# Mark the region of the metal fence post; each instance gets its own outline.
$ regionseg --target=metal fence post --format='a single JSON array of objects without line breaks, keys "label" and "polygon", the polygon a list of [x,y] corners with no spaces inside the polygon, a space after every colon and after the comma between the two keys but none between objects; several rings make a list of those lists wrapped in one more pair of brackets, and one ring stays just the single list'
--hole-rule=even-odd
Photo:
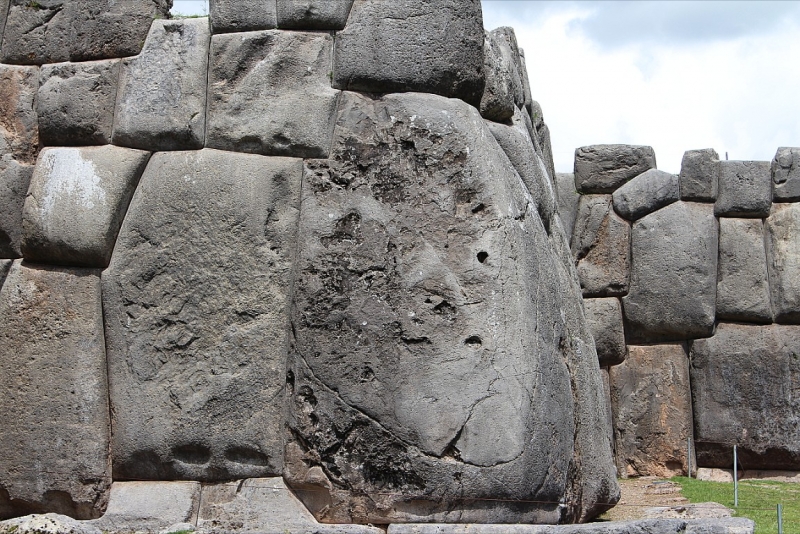
[{"label": "metal fence post", "polygon": [[782,504],[777,504],[777,508],[778,530],[778,534],[783,534],[782,510]]},{"label": "metal fence post", "polygon": [[738,465],[737,447],[735,444],[733,447],[733,464],[734,498],[734,507],[738,507]]}]

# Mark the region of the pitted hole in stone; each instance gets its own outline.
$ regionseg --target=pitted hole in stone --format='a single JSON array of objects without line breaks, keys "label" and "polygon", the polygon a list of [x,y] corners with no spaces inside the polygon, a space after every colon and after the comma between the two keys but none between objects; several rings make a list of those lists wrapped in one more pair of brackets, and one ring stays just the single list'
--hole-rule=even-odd
[{"label": "pitted hole in stone", "polygon": [[269,465],[269,457],[265,454],[257,450],[247,447],[235,446],[227,449],[224,454],[225,458],[230,461],[236,463],[257,466],[265,466]]},{"label": "pitted hole in stone", "polygon": [[208,463],[211,457],[211,452],[209,448],[201,444],[184,444],[172,448],[173,457],[177,460],[184,463],[200,465]]},{"label": "pitted hole in stone", "polygon": [[360,372],[359,381],[362,383],[371,382],[375,380],[375,376],[374,372],[372,368],[368,366],[364,366]]},{"label": "pitted hole in stone", "polygon": [[473,214],[476,214],[484,210],[485,208],[485,204],[481,203],[480,203],[477,205],[471,210]]},{"label": "pitted hole in stone", "polygon": [[469,336],[464,342],[464,344],[471,348],[478,348],[483,345],[482,344],[482,339],[478,336]]},{"label": "pitted hole in stone", "polygon": [[286,383],[288,387],[290,392],[293,393],[295,388],[295,377],[293,371],[289,370],[290,371],[287,371],[286,379]]},{"label": "pitted hole in stone", "polygon": [[483,264],[488,258],[489,255],[486,251],[482,251],[477,254],[477,258],[480,263]]}]

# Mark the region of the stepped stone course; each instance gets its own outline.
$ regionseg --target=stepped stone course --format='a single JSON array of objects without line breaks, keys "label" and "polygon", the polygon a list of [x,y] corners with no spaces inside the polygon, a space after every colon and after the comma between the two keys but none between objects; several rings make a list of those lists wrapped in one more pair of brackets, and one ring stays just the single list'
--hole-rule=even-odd
[{"label": "stepped stone course", "polygon": [[620,145],[594,145],[577,148],[575,154],[575,165],[574,169],[576,189],[582,194],[611,193],[631,179],[648,170],[656,168],[655,154],[652,148],[648,146]]},{"label": "stepped stone course", "polygon": [[716,151],[712,149],[701,149],[685,151],[682,161],[680,175],[680,188],[681,200],[686,200],[702,202],[714,202],[717,198],[718,191],[719,157]]},{"label": "stepped stone course", "polygon": [[612,196],[614,209],[619,215],[628,220],[634,221],[680,199],[679,182],[679,176],[654,169],[650,169],[629,181],[614,192]]},{"label": "stepped stone course", "polygon": [[311,158],[326,157],[330,148],[334,119],[339,92],[330,87],[330,69],[334,38],[329,33],[270,30],[266,31],[214,36],[212,42],[209,88],[208,128],[206,146],[219,149],[273,155]]},{"label": "stepped stone course", "polygon": [[104,60],[82,63],[60,63],[41,67],[40,82],[36,103],[36,110],[38,117],[39,134],[43,145],[103,145],[111,142],[120,66],[120,60]]},{"label": "stepped stone course", "polygon": [[0,292],[0,377],[0,429],[0,519],[31,513],[55,512],[83,519],[98,517],[105,508],[111,479],[109,452],[109,410],[99,271],[39,266],[15,260]]},{"label": "stepped stone course", "polygon": [[124,62],[120,77],[120,87],[114,123],[113,144],[146,150],[181,150],[202,148],[205,140],[205,122],[208,56],[210,32],[206,18],[179,20],[156,20],[140,55]]},{"label": "stepped stone course", "polygon": [[115,479],[208,481],[280,474],[283,462],[283,391],[285,382],[287,310],[290,297],[302,160],[227,153],[207,149],[195,152],[158,153],[151,158],[125,218],[111,263],[103,275],[103,308],[105,313],[114,432],[113,451]]},{"label": "stepped stone course", "polygon": [[773,213],[766,220],[766,234],[768,269],[772,308],[775,322],[796,324],[800,322],[800,204],[778,204],[774,206]]},{"label": "stepped stone course", "polygon": [[589,298],[584,300],[587,322],[595,342],[600,367],[607,367],[617,365],[624,361],[627,353],[622,311],[620,301],[616,298]]},{"label": "stepped stone course", "polygon": [[715,206],[715,215],[725,217],[765,217],[769,216],[772,200],[772,183],[770,179],[770,162],[750,161],[719,161],[719,191]]},{"label": "stepped stone course", "polygon": [[277,28],[277,5],[276,0],[261,0],[246,2],[239,0],[209,0],[210,20],[213,33],[219,33],[242,32]]},{"label": "stepped stone course", "polygon": [[76,148],[47,148],[42,151],[32,179],[23,210],[23,230],[22,253],[27,261],[51,264],[105,268],[110,260],[117,234],[126,212],[127,207],[150,156],[148,152],[106,145],[102,147]]},{"label": "stepped stone course", "polygon": [[340,30],[344,28],[354,0],[278,0],[277,5],[277,27],[284,29],[309,30]]},{"label": "stepped stone course", "polygon": [[406,92],[425,92],[461,99],[477,107],[480,103],[484,88],[483,51],[484,38],[480,0],[404,0],[400,2],[387,2],[383,0],[356,0],[352,6],[346,27],[336,35],[336,48],[333,72],[334,88],[379,93]]},{"label": "stepped stone course", "polygon": [[771,169],[773,185],[773,200],[776,202],[792,202],[800,200],[800,148],[781,147],[777,150],[776,154],[771,163]]},{"label": "stepped stone course", "polygon": [[746,219],[720,218],[719,223],[719,257],[716,306],[718,319],[763,323],[772,322],[772,317],[763,224],[760,219]]}]

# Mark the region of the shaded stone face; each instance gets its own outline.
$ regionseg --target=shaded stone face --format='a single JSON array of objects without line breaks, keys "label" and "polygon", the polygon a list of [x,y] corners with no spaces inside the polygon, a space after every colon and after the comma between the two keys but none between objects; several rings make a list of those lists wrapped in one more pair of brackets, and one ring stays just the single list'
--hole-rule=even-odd
[{"label": "shaded stone face", "polygon": [[614,192],[612,196],[615,211],[627,220],[636,220],[657,210],[679,200],[679,176],[654,169],[650,169],[629,181]]},{"label": "shaded stone face", "polygon": [[35,109],[36,96],[39,82],[39,67],[20,67],[4,65],[0,65],[0,115],[3,119],[0,123],[0,157],[9,157],[21,164],[34,164],[39,149],[38,122]]},{"label": "shaded stone face", "polygon": [[620,145],[593,145],[577,148],[575,154],[575,184],[578,191],[583,194],[611,193],[631,179],[648,170],[656,167],[655,155],[653,149],[648,146]]},{"label": "shaded stone face", "polygon": [[767,257],[772,307],[775,322],[795,324],[800,323],[800,204],[776,204],[771,215],[765,220],[766,231]]},{"label": "shaded stone face", "polygon": [[100,289],[100,274],[98,270],[57,268],[23,263],[17,259],[13,265],[0,291],[0,373],[0,429],[0,519],[33,513],[55,512],[83,519],[99,517],[105,509],[111,478],[109,451],[110,434],[106,364]]},{"label": "shaded stone face", "polygon": [[800,148],[792,147],[780,147],[777,152],[771,163],[771,169],[773,185],[773,198],[775,202],[788,202],[800,200]]},{"label": "shaded stone face", "polygon": [[[302,205],[295,300],[292,312],[289,430],[285,476],[298,495],[327,495],[305,501],[320,520],[337,522],[385,522],[443,518],[481,521],[555,521],[563,513],[551,505],[521,505],[512,510],[480,499],[485,497],[550,501],[566,492],[593,496],[565,512],[580,517],[603,499],[614,499],[616,488],[611,474],[588,473],[573,465],[573,454],[609,457],[602,390],[594,353],[579,306],[575,284],[555,252],[524,185],[474,109],[460,102],[429,95],[390,95],[376,100],[345,92],[330,160],[307,162]],[[570,376],[583,384],[585,396],[571,389]],[[569,289],[576,307],[565,308]],[[459,488],[458,497],[451,495],[454,480]],[[583,434],[597,429],[602,438]]]},{"label": "shaded stone face", "polygon": [[3,206],[0,210],[0,258],[21,258],[22,224],[24,203],[34,169],[34,165],[26,165],[18,163],[10,157],[0,157],[0,202]]},{"label": "shaded stone face", "polygon": [[241,32],[276,28],[277,23],[276,0],[262,0],[247,2],[239,0],[209,0],[211,25],[214,33]]},{"label": "shaded stone face", "polygon": [[627,353],[621,305],[617,298],[590,298],[584,300],[588,325],[594,339],[598,355],[600,367],[607,367],[620,364],[625,360]]},{"label": "shaded stone face", "polygon": [[340,30],[344,28],[354,0],[280,0],[277,4],[277,23],[279,28],[302,30]]},{"label": "shaded stone face", "polygon": [[680,191],[681,199],[703,202],[715,202],[718,192],[719,158],[716,151],[712,149],[702,149],[685,151],[682,161],[680,175]]},{"label": "shaded stone face", "polygon": [[225,153],[208,149],[196,152],[157,153],[151,160],[130,205],[111,263],[103,275],[103,294],[109,357],[110,394],[114,426],[113,453],[115,478],[147,480],[228,480],[281,473],[283,461],[283,396],[286,366],[287,309],[291,288],[302,162],[295,159]]},{"label": "shaded stone face", "polygon": [[772,319],[763,223],[760,219],[748,219],[720,218],[718,279],[717,284],[717,316],[722,319],[762,323],[769,323]]},{"label": "shaded stone face", "polygon": [[772,201],[772,183],[770,179],[770,162],[752,161],[720,161],[719,166],[719,190],[714,211],[716,216],[731,217],[768,217]]}]

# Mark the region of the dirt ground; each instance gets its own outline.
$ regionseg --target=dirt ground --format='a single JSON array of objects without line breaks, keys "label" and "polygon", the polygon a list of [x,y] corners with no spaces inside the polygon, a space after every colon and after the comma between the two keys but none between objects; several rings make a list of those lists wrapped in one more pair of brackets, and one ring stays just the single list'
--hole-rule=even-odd
[{"label": "dirt ground", "polygon": [[645,518],[645,511],[649,508],[660,506],[674,506],[690,503],[680,493],[680,485],[654,477],[639,477],[619,480],[621,491],[621,498],[617,506],[601,516],[602,519],[613,521],[620,521]]}]

